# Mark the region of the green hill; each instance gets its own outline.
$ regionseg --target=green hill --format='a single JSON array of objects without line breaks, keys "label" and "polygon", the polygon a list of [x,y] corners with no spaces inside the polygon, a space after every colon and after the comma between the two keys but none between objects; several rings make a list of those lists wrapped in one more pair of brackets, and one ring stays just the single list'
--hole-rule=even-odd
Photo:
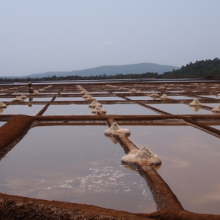
[{"label": "green hill", "polygon": [[214,79],[219,79],[220,77],[220,59],[218,58],[216,58],[212,60],[205,60],[197,61],[194,63],[190,63],[184,66],[183,66],[179,69],[167,72],[165,72],[162,76],[162,78],[197,78]]}]

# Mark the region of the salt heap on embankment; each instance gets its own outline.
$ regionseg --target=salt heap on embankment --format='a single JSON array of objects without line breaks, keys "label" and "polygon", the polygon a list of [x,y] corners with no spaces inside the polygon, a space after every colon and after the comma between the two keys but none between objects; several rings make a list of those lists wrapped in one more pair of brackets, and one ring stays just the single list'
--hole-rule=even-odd
[{"label": "salt heap on embankment", "polygon": [[158,95],[154,90],[154,93],[150,94],[150,97],[159,97],[159,93]]},{"label": "salt heap on embankment", "polygon": [[212,109],[212,112],[215,113],[220,113],[220,105],[216,106],[218,107]]},{"label": "salt heap on embankment", "polygon": [[21,97],[17,96],[12,100],[15,101],[24,101]]},{"label": "salt heap on embankment", "polygon": [[169,98],[165,93],[159,98],[162,99],[169,99]]},{"label": "salt heap on embankment", "polygon": [[98,107],[102,107],[102,106],[97,100],[93,100],[91,104],[90,103],[89,107],[93,107],[94,108],[98,106]]},{"label": "salt heap on embankment", "polygon": [[27,99],[27,96],[26,96],[22,94],[20,97],[20,98],[24,100]]},{"label": "salt heap on embankment", "polygon": [[128,129],[124,129],[120,128],[120,126],[115,122],[114,122],[111,127],[105,130],[104,133],[106,135],[112,136],[117,135],[123,135],[121,134],[129,136],[130,134],[130,130]]},{"label": "salt heap on embankment", "polygon": [[161,161],[158,155],[153,153],[150,149],[145,146],[142,147],[142,148],[138,150],[134,153],[133,151],[126,155],[121,158],[121,160],[122,164],[130,166],[136,168],[136,165],[144,165],[151,166],[155,167],[161,165],[162,162]]},{"label": "salt heap on embankment", "polygon": [[2,102],[0,102],[0,108],[7,108],[7,105]]},{"label": "salt heap on embankment", "polygon": [[201,103],[200,103],[198,99],[194,99],[189,105],[190,106],[199,106],[203,104]]},{"label": "salt heap on embankment", "polygon": [[131,93],[136,93],[137,92],[135,88],[134,87],[131,91]]},{"label": "salt heap on embankment", "polygon": [[106,114],[106,110],[102,109],[100,106],[96,106],[92,111],[92,113],[99,114]]}]

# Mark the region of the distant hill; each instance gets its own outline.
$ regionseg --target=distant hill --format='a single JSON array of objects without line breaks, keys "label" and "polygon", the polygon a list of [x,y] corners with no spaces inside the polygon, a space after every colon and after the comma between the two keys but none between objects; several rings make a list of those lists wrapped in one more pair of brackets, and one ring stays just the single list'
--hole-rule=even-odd
[{"label": "distant hill", "polygon": [[160,74],[163,74],[164,72],[171,71],[174,69],[179,69],[179,67],[167,65],[162,65],[150,63],[142,63],[138,64],[120,65],[119,65],[99,66],[101,67],[92,68],[88,69],[64,72],[62,71],[49,72],[33,74],[25,76],[23,77],[37,78],[50,77],[54,76],[54,75],[58,77],[63,76],[70,76],[74,75],[83,76],[93,76],[106,74],[106,75],[127,74],[139,74],[143,73],[152,72]]}]

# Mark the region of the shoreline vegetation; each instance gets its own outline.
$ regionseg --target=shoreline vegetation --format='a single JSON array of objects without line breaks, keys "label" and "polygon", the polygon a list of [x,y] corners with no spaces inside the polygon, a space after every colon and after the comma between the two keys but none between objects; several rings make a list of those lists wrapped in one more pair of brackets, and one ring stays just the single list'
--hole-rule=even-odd
[{"label": "shoreline vegetation", "polygon": [[179,69],[176,70],[174,69],[171,71],[160,74],[152,72],[150,72],[139,74],[126,74],[106,75],[107,74],[92,76],[80,76],[76,75],[68,76],[59,76],[61,77],[55,76],[55,75],[51,77],[33,78],[29,77],[25,78],[4,78],[0,77],[0,83],[9,82],[26,82],[30,81],[34,82],[43,81],[49,81],[76,80],[93,80],[116,79],[144,79],[148,78],[163,79],[180,79],[193,78],[211,80],[216,79],[220,79],[220,58],[216,58],[212,60],[205,60],[197,61],[194,63],[190,62],[190,63],[183,66]]}]

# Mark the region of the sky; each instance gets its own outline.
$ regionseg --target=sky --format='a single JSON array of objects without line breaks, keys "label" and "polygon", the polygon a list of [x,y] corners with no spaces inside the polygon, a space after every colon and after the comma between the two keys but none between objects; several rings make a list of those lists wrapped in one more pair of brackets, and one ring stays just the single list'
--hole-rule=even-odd
[{"label": "sky", "polygon": [[141,63],[153,63],[166,65],[181,66],[197,60],[220,58],[220,0],[187,0],[181,1],[171,0],[66,0],[0,0],[0,76],[19,76],[52,71],[68,71],[86,69],[106,65],[119,65]]}]

